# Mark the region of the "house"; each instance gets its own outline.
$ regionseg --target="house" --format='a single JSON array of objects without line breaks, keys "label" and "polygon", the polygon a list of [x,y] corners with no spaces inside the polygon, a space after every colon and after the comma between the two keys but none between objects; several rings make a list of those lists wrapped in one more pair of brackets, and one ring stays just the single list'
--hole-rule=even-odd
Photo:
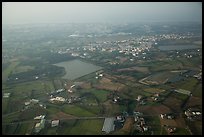
[{"label": "house", "polygon": [[111,118],[105,118],[102,130],[103,132],[110,133],[112,130],[113,132],[115,127],[114,122],[115,118],[113,117],[109,117]]},{"label": "house", "polygon": [[53,120],[51,123],[51,127],[55,127],[59,125],[59,120]]}]

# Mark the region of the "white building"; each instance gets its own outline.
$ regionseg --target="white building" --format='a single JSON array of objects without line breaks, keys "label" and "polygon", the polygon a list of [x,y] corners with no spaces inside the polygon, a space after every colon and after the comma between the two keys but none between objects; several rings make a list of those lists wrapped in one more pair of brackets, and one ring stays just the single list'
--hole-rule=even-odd
[{"label": "white building", "polygon": [[51,127],[55,127],[59,125],[59,120],[53,120],[51,123]]}]

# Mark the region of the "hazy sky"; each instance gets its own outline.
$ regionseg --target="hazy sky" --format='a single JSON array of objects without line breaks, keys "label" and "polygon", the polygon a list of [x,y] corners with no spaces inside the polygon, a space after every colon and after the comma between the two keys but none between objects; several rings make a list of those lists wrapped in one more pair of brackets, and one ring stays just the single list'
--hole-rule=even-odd
[{"label": "hazy sky", "polygon": [[7,2],[3,3],[2,16],[2,24],[36,23],[56,23],[71,22],[69,23],[76,22],[123,22],[152,21],[202,21],[202,3],[200,2],[148,2],[87,2],[57,2],[59,3],[53,2]]}]

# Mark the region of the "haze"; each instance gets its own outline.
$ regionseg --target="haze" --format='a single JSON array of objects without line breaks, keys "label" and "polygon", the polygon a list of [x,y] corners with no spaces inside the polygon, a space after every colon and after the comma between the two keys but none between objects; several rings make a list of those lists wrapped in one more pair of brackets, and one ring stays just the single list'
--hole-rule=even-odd
[{"label": "haze", "polygon": [[2,16],[2,24],[13,24],[36,23],[74,23],[97,22],[115,22],[113,23],[120,22],[132,22],[149,21],[147,22],[156,21],[166,22],[171,21],[173,22],[178,21],[186,21],[201,22],[202,18],[202,3],[200,2],[165,2],[161,3],[161,2],[116,2],[107,2],[109,3],[101,2],[57,2],[59,3],[53,2],[17,2],[9,2],[3,3]]}]

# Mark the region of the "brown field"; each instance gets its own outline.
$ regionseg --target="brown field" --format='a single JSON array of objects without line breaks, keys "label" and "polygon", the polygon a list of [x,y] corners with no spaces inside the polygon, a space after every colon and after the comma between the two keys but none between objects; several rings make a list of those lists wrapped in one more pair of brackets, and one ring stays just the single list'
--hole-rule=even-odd
[{"label": "brown field", "polygon": [[166,119],[162,119],[160,118],[161,125],[166,125],[174,127],[177,127],[177,124],[175,120]]},{"label": "brown field", "polygon": [[191,107],[198,106],[196,105],[202,106],[202,99],[201,98],[192,96],[192,98],[191,96],[186,105],[186,107]]},{"label": "brown field", "polygon": [[134,123],[134,119],[132,118],[127,118],[122,129],[123,130],[127,132],[130,132],[131,131],[131,127],[132,127]]},{"label": "brown field", "polygon": [[81,85],[80,86],[81,88],[86,89],[90,89],[91,87],[91,83],[89,82],[85,82]]},{"label": "brown field", "polygon": [[135,82],[135,78],[134,78],[130,76],[118,75],[120,76],[114,76],[118,79],[124,80],[128,81]]},{"label": "brown field", "polygon": [[163,105],[158,105],[160,106],[143,106],[136,109],[136,111],[138,111],[144,113],[144,114],[157,115],[165,113],[170,113],[171,111],[169,108]]},{"label": "brown field", "polygon": [[165,72],[161,72],[154,74],[151,75],[140,80],[139,81],[140,83],[148,85],[157,85],[166,83],[168,80],[169,79],[175,75],[176,74],[167,71]]},{"label": "brown field", "polygon": [[53,120],[56,119],[68,119],[77,118],[75,116],[61,112],[58,112],[58,113],[51,115],[51,117]]},{"label": "brown field", "polygon": [[104,114],[106,114],[108,116],[112,116],[120,112],[120,106],[117,104],[110,103],[112,102],[109,100],[103,103],[104,110]]},{"label": "brown field", "polygon": [[125,57],[120,57],[120,63],[123,63],[129,59]]},{"label": "brown field", "polygon": [[166,125],[176,127],[182,128],[186,126],[184,118],[183,118],[179,116],[180,117],[176,117],[176,119],[171,119],[173,120],[169,119],[161,119],[161,116],[160,119],[161,125]]},{"label": "brown field", "polygon": [[103,89],[113,91],[119,91],[125,87],[125,85],[119,83],[115,83],[111,82],[111,80],[107,78],[103,77],[100,81],[99,84],[93,86],[98,89]]},{"label": "brown field", "polygon": [[173,110],[178,111],[180,111],[182,103],[184,103],[182,101],[173,97],[169,97],[162,103]]},{"label": "brown field", "polygon": [[184,118],[180,116],[181,117],[177,117],[175,120],[177,124],[177,126],[182,128],[186,126],[186,124]]},{"label": "brown field", "polygon": [[120,69],[116,70],[119,72],[131,71],[135,71],[139,72],[147,74],[145,73],[149,73],[149,71],[148,67],[140,67],[134,66],[136,67],[132,67]]}]

